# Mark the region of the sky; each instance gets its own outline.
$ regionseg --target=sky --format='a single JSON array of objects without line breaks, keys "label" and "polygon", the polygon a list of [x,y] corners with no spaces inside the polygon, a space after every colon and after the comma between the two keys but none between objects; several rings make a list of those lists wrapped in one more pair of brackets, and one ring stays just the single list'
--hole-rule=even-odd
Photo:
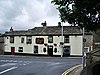
[{"label": "sky", "polygon": [[11,27],[15,30],[24,30],[31,29],[35,27],[39,27],[43,25],[40,24],[43,23],[45,21],[46,21],[48,26],[57,26],[58,22],[60,21],[58,9],[57,11],[56,7],[58,7],[53,4],[51,4],[51,0],[0,0],[0,33],[4,33],[5,31],[9,31]]}]

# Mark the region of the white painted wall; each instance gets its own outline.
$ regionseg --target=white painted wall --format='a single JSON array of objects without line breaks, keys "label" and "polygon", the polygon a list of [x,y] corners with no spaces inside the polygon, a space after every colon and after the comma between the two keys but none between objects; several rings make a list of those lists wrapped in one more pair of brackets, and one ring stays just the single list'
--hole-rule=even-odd
[{"label": "white painted wall", "polygon": [[[47,43],[49,45],[53,45],[53,55],[61,55],[61,51],[62,49],[60,47],[60,43],[62,39],[62,37],[60,36],[53,36],[53,43],[48,43],[48,36],[32,36],[32,44],[26,44],[26,36],[15,36],[15,42],[14,43],[10,43],[10,38],[8,35],[6,38],[5,36],[5,52],[11,52],[11,47],[15,47],[15,52],[18,52],[18,48],[21,47],[23,47],[23,53],[29,53],[34,54],[34,45],[38,46],[38,54],[46,54],[46,56],[48,52],[46,51],[47,52],[43,52],[43,50],[44,46],[47,50],[47,46],[46,46],[43,44],[36,44],[35,41],[36,38],[44,38],[44,43]],[[82,36],[71,36],[69,37],[70,41],[69,43],[65,43],[66,46],[70,46],[71,51],[70,49],[70,55],[82,55]],[[21,37],[24,37],[24,43],[21,43]],[[54,48],[57,48],[57,53],[54,52]],[[57,44],[57,46],[54,46],[54,44]],[[20,51],[19,53],[21,53]],[[7,38],[8,37],[8,40]]]},{"label": "white painted wall", "polygon": [[[48,43],[48,37],[49,36],[33,36],[33,45],[38,45],[39,47],[39,54],[45,54],[46,54],[46,56],[48,52],[47,51],[44,53],[43,50],[44,46],[47,50],[47,46],[46,47],[43,43],[43,45],[39,44],[36,44],[35,41],[36,38],[44,38],[44,43],[47,43],[48,45],[52,45],[53,47],[53,54],[56,55],[61,55],[60,43],[61,41],[61,36],[54,36],[53,39],[53,43]],[[54,48],[57,48],[57,52],[56,53],[54,52]],[[53,46],[55,45],[53,44],[57,44],[57,46]]]},{"label": "white painted wall", "polygon": [[71,48],[70,55],[82,55],[82,53],[83,41],[81,40],[83,40],[82,36],[70,36],[70,44]]},{"label": "white painted wall", "polygon": [[[32,44],[26,44],[26,40],[24,42],[25,43],[21,43],[21,37],[19,36],[14,37],[15,39],[14,38],[14,43],[10,43],[10,37],[8,35],[6,38],[5,36],[5,52],[11,52],[11,47],[15,47],[15,52],[18,52],[18,48],[21,47],[23,47],[24,51],[23,49],[23,53],[33,53],[32,48]],[[27,38],[24,36],[23,36],[25,39]],[[7,38],[8,37],[8,40]]]}]

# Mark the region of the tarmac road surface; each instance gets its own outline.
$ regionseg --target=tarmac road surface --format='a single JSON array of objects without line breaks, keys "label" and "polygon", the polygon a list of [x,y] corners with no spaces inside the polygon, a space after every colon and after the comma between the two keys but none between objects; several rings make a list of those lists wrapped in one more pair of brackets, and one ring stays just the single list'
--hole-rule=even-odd
[{"label": "tarmac road surface", "polygon": [[60,75],[66,70],[76,65],[81,64],[81,62],[82,58],[80,57],[61,57],[63,58],[59,57],[35,57],[29,56],[31,57],[27,56],[29,57],[25,56],[0,56],[0,75]]}]

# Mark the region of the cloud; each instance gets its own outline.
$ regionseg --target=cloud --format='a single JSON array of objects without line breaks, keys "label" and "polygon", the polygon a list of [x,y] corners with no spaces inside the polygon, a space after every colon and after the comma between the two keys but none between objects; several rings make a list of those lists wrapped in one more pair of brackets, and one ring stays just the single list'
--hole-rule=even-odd
[{"label": "cloud", "polygon": [[56,8],[57,7],[53,5],[50,0],[0,0],[0,32],[3,32],[8,31],[11,26],[16,30],[19,30],[30,29],[37,26],[41,26],[41,23],[45,21],[49,22],[48,23],[48,25],[57,25],[57,22],[60,21],[59,17],[59,13]]}]

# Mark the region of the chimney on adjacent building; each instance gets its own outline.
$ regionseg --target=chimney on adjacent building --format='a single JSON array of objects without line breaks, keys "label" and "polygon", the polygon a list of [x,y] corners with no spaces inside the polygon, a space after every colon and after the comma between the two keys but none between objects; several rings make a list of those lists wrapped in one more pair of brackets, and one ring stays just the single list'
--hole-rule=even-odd
[{"label": "chimney on adjacent building", "polygon": [[58,26],[61,27],[61,22],[58,22]]},{"label": "chimney on adjacent building", "polygon": [[44,23],[41,23],[42,26],[45,27],[47,26],[47,24],[45,20]]}]

